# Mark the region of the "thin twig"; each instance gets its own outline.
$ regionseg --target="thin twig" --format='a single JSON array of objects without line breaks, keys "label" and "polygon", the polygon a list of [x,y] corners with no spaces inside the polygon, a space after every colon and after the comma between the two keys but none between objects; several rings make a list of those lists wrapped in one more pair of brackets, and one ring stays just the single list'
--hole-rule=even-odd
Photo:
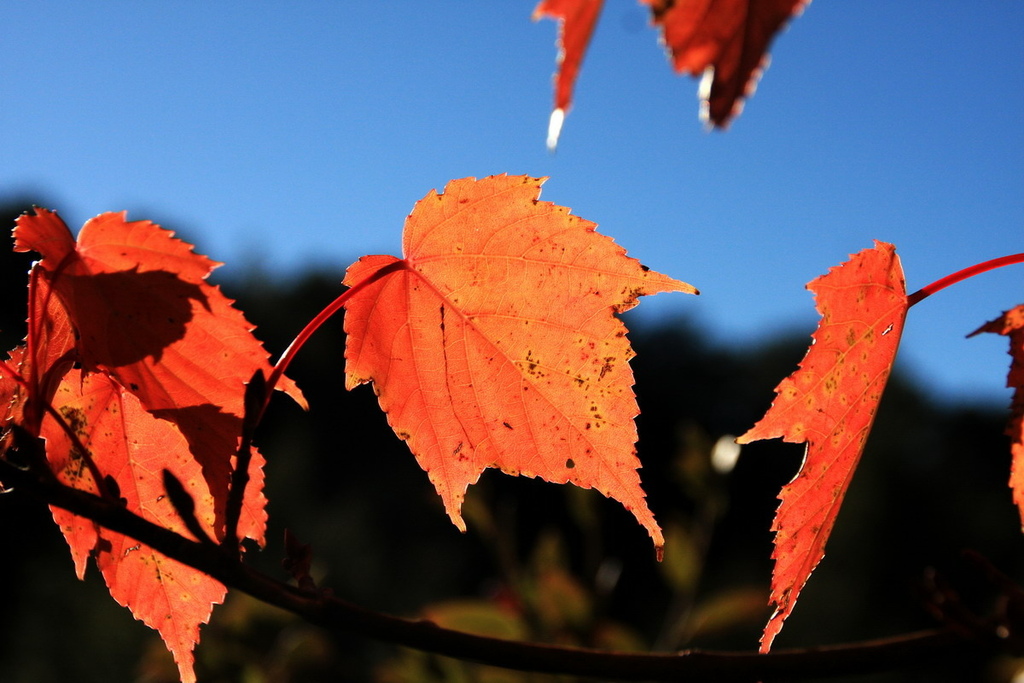
[{"label": "thin twig", "polygon": [[884,671],[942,657],[951,657],[992,648],[992,644],[966,640],[949,630],[940,629],[845,645],[804,649],[780,650],[772,653],[689,651],[676,653],[632,654],[508,641],[444,629],[428,621],[403,619],[360,608],[320,591],[304,590],[272,578],[224,554],[219,548],[193,541],[135,515],[127,509],[95,495],[54,482],[44,482],[0,460],[0,479],[43,500],[146,544],[169,557],[202,571],[229,587],[246,593],[266,603],[289,611],[309,622],[334,631],[340,631],[451,657],[517,670],[628,680],[746,681],[793,680]]},{"label": "thin twig", "polygon": [[275,365],[267,381],[267,395],[263,407],[264,412],[271,395],[278,382],[298,352],[308,340],[326,321],[343,308],[348,299],[360,290],[390,274],[407,267],[406,261],[397,261],[377,270],[364,280],[356,283],[350,287],[318,313],[299,333],[287,348]]}]

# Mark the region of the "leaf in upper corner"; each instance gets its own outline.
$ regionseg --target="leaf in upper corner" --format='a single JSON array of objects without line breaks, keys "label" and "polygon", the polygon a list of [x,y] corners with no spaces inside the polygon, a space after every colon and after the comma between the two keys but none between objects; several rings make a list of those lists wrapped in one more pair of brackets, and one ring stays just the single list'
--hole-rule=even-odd
[{"label": "leaf in upper corner", "polygon": [[622,503],[648,531],[658,548],[663,544],[662,534],[647,505],[637,472],[635,417],[638,413],[625,326],[612,314],[634,307],[639,296],[664,291],[697,292],[693,287],[645,268],[610,239],[593,231],[596,225],[571,214],[567,208],[538,200],[542,180],[519,175],[451,181],[442,195],[433,191],[416,205],[404,228],[404,261],[391,256],[366,256],[348,268],[345,284],[359,288],[346,303],[346,388],[372,381],[395,434],[406,441],[438,491],[454,524],[465,530],[460,510],[466,489],[486,468],[594,489]]},{"label": "leaf in upper corner", "polygon": [[535,9],[533,15],[534,21],[545,16],[559,21],[559,35],[557,43],[559,50],[557,71],[555,77],[555,89],[554,108],[551,115],[547,144],[550,150],[556,147],[562,124],[572,102],[572,94],[581,65],[603,5],[603,0],[542,0]]},{"label": "leaf in upper corner", "polygon": [[908,306],[902,269],[893,245],[876,241],[874,248],[864,250],[808,284],[822,318],[811,345],[798,370],[778,384],[776,398],[764,417],[736,441],[743,443],[780,437],[789,442],[807,444],[806,456],[798,474],[780,493],[780,504],[772,528],[776,532],[771,599],[777,610],[765,628],[761,650],[766,653],[795,605],[799,593],[824,554],[825,545],[869,433],[896,354]]},{"label": "leaf in upper corner", "polygon": [[663,41],[670,52],[674,70],[711,80],[701,85],[701,117],[715,126],[724,127],[741,112],[744,98],[753,94],[761,74],[769,62],[767,52],[774,37],[787,21],[800,13],[810,0],[640,0],[651,7],[654,23],[662,28]]},{"label": "leaf in upper corner", "polygon": [[1011,413],[1006,432],[1011,438],[1011,451],[1012,459],[1010,483],[1013,493],[1013,499],[1018,508],[1024,526],[1024,305],[1020,305],[1008,311],[998,318],[985,324],[967,336],[973,336],[983,332],[988,332],[1008,336],[1010,345],[1011,364],[1007,380],[1007,386],[1014,389],[1011,405]]},{"label": "leaf in upper corner", "polygon": [[[86,370],[107,373],[138,398],[146,411],[176,424],[188,440],[216,502],[219,519],[223,512],[233,458],[239,441],[245,384],[259,368],[269,373],[268,354],[252,333],[253,328],[220,290],[205,281],[217,263],[192,251],[192,246],[173,237],[173,233],[147,221],[127,221],[124,213],[104,213],[86,222],[76,241],[57,213],[36,208],[35,213],[19,216],[14,233],[16,251],[37,251],[43,257],[35,267],[57,295],[78,335],[76,356]],[[258,486],[249,488],[241,532],[262,542],[265,501]],[[302,397],[295,385],[286,380],[284,389],[301,403]],[[263,458],[254,455],[251,472],[258,478]]]},{"label": "leaf in upper corner", "polygon": [[[157,418],[145,411],[138,399],[104,374],[87,374],[73,368],[53,397],[53,406],[76,435],[80,443],[74,443],[49,414],[43,422],[47,458],[59,481],[92,493],[100,493],[79,445],[85,448],[99,471],[116,483],[117,493],[129,511],[186,537],[192,537],[164,490],[161,473],[168,469],[182,482],[194,502],[196,518],[212,537],[214,530],[214,503],[199,465],[189,453],[189,444],[174,424]],[[54,518],[69,544],[79,578],[84,575],[88,558],[94,556],[112,597],[145,624],[158,631],[176,661],[183,683],[195,682],[192,651],[199,638],[199,626],[208,621],[214,605],[222,602],[227,589],[218,581],[197,570],[169,558],[146,545],[62,509],[50,507]]]},{"label": "leaf in upper corner", "polygon": [[[811,0],[639,0],[651,8],[652,23],[662,28],[662,41],[669,51],[675,72],[703,77],[700,89],[701,119],[723,129],[741,112],[744,100],[754,93],[759,79],[769,62],[768,50],[775,37],[788,21],[802,12]],[[554,149],[572,99],[572,92],[587,48],[602,8],[603,0],[542,0],[533,12],[534,19],[545,16],[560,21],[558,70],[555,79],[555,105],[549,124],[548,147]]]}]

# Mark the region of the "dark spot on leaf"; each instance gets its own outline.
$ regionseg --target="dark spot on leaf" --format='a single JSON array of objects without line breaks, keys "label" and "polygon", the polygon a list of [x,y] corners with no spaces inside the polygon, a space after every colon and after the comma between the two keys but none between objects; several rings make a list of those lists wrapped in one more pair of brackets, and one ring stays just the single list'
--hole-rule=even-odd
[{"label": "dark spot on leaf", "polygon": [[567,459],[565,464],[566,468],[571,469],[575,468],[575,463],[573,459],[569,458],[570,459]]}]

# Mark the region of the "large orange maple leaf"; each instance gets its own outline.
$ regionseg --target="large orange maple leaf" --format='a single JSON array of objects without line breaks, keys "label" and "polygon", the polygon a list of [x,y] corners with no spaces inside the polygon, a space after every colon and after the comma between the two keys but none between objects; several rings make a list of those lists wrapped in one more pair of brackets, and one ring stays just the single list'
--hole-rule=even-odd
[{"label": "large orange maple leaf", "polygon": [[788,442],[808,444],[799,474],[779,493],[781,502],[771,529],[776,533],[771,598],[776,610],[764,631],[761,648],[766,653],[794,607],[800,591],[823,556],[825,546],[863,449],[894,361],[908,306],[902,267],[893,245],[877,241],[873,249],[866,249],[808,284],[822,319],[799,369],[779,384],[774,402],[761,421],[736,440],[742,444],[779,437]]},{"label": "large orange maple leaf", "polygon": [[538,200],[542,179],[516,176],[453,180],[442,194],[432,192],[416,205],[404,228],[403,261],[391,256],[366,256],[349,267],[344,284],[361,287],[346,303],[346,388],[372,381],[393,430],[408,444],[435,487],[456,527],[466,529],[460,512],[466,489],[486,468],[599,490],[631,511],[660,550],[664,540],[641,489],[635,452],[637,404],[632,390],[631,351],[623,324],[613,314],[634,307],[639,296],[665,291],[697,292],[692,286],[647,269],[608,238],[593,231],[596,225],[571,214],[567,208]]},{"label": "large orange maple leaf", "polygon": [[1000,334],[1009,338],[1012,361],[1007,379],[1007,386],[1014,389],[1011,405],[1011,413],[1006,432],[1011,439],[1011,467],[1010,486],[1013,492],[1013,500],[1017,506],[1024,526],[1024,304],[1007,311],[1000,317],[987,323],[968,335],[972,336],[985,332]]}]

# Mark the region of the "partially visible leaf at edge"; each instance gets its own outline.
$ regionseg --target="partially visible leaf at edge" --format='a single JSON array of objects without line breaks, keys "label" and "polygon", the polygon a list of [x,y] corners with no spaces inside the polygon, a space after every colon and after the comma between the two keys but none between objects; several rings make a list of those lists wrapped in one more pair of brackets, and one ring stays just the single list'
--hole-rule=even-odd
[{"label": "partially visible leaf at edge", "polygon": [[550,149],[555,149],[563,121],[571,106],[573,90],[584,57],[603,5],[603,0],[541,0],[535,9],[533,15],[534,21],[544,16],[549,17],[559,22],[559,26],[557,71],[555,77],[555,88],[554,109],[551,115],[547,144]]},{"label": "partially visible leaf at edge", "polygon": [[43,414],[65,374],[72,367],[74,360],[75,334],[66,312],[57,297],[53,295],[46,278],[33,268],[29,275],[30,282],[27,320],[30,326],[27,343],[9,352],[9,364],[28,384],[27,390],[7,375],[0,375],[0,427],[6,427],[9,422],[16,422],[32,434],[38,436]]},{"label": "partially visible leaf at edge", "polygon": [[663,42],[670,52],[675,71],[711,79],[701,85],[701,118],[719,127],[724,127],[741,112],[744,99],[753,94],[761,74],[768,64],[767,51],[776,34],[789,19],[801,13],[810,0],[721,0],[714,2],[659,0],[640,0],[651,7],[654,23],[662,27]]},{"label": "partially visible leaf at edge", "polygon": [[[724,128],[741,113],[745,99],[753,95],[761,75],[770,61],[767,53],[773,39],[789,20],[802,12],[811,0],[723,0],[712,2],[661,0],[639,0],[651,8],[653,24],[662,27],[662,41],[667,48],[675,71],[702,77],[699,96],[701,102],[700,117],[714,126]],[[558,68],[555,78],[555,107],[550,118],[547,145],[554,149],[571,102],[573,89],[604,0],[541,0],[533,14],[534,19],[547,16],[560,22]]]},{"label": "partially visible leaf at edge", "polygon": [[1008,337],[1010,346],[1009,353],[1012,359],[1007,379],[1007,386],[1014,389],[1011,405],[1011,413],[1006,432],[1011,438],[1011,452],[1012,458],[1010,484],[1013,494],[1013,499],[1018,508],[1024,528],[1024,304],[1007,311],[1000,317],[983,325],[968,336],[972,336],[985,332],[1000,334]]},{"label": "partially visible leaf at edge", "polygon": [[780,492],[780,504],[772,528],[776,532],[771,599],[776,609],[764,631],[760,650],[766,653],[795,605],[799,593],[824,554],[824,548],[868,436],[898,348],[908,306],[902,267],[893,245],[876,241],[874,248],[864,250],[808,284],[822,318],[811,345],[798,370],[778,384],[773,405],[755,426],[736,440],[739,444],[780,437],[789,442],[808,444],[799,474]]},{"label": "partially visible leaf at edge", "polygon": [[[103,374],[84,374],[77,369],[70,371],[54,396],[53,405],[90,453],[99,470],[116,483],[117,492],[130,512],[187,537],[191,536],[163,490],[161,472],[166,468],[185,485],[194,502],[196,519],[213,535],[214,527],[214,505],[198,463],[192,458],[187,441],[173,424],[146,413],[137,398]],[[141,543],[60,508],[51,507],[52,514],[70,547],[79,578],[83,577],[88,558],[93,555],[113,598],[146,625],[158,631],[176,660],[183,683],[195,682],[192,651],[199,638],[199,626],[208,621],[214,605],[222,602],[227,590],[222,584],[202,572],[171,559]],[[61,482],[95,494],[99,490],[79,451],[52,417],[47,416],[43,424],[47,458]]]},{"label": "partially visible leaf at edge", "polygon": [[643,267],[610,239],[593,231],[596,225],[571,214],[567,208],[538,200],[542,179],[519,176],[493,176],[478,181],[472,178],[450,181],[443,194],[432,192],[416,205],[403,230],[404,262],[390,256],[367,256],[350,266],[344,283],[351,286],[375,276],[380,269],[401,267],[364,286],[346,302],[346,387],[372,381],[395,434],[407,442],[439,493],[454,524],[464,530],[461,508],[466,490],[486,468],[599,490],[631,511],[660,549],[664,541],[641,489],[635,452],[637,404],[632,389],[631,353],[623,323],[612,314],[633,308],[639,296],[664,291],[697,292],[693,287]]}]

